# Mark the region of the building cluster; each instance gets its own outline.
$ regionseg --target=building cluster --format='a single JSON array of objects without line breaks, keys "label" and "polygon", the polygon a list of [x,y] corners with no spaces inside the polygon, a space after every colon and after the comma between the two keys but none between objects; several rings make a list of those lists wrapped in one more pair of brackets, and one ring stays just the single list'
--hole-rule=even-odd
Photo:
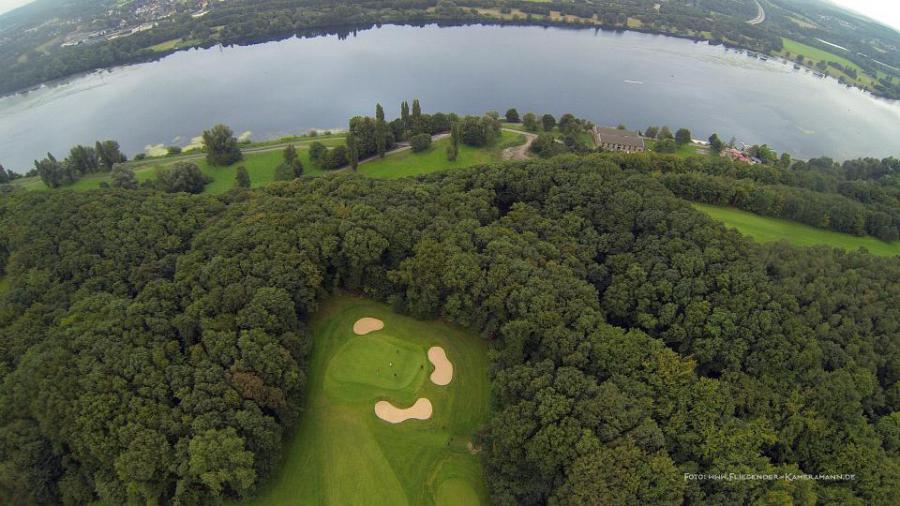
[{"label": "building cluster", "polygon": [[193,0],[187,3],[182,0],[143,0],[109,10],[106,14],[109,19],[120,19],[117,27],[98,30],[87,32],[77,31],[70,33],[60,45],[60,47],[68,47],[114,40],[152,29],[157,26],[159,22],[176,14],[179,8],[187,8],[193,10],[192,17],[196,18],[208,14],[209,4],[208,0]]}]

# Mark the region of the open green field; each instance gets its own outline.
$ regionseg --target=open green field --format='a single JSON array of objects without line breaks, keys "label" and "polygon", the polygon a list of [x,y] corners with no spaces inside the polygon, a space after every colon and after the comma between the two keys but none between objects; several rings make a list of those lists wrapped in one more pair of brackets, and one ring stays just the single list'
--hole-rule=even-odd
[{"label": "open green field", "polygon": [[385,158],[373,160],[359,165],[358,169],[361,174],[377,178],[397,178],[425,174],[450,169],[467,167],[501,160],[503,149],[523,144],[525,140],[523,135],[501,130],[501,136],[492,145],[482,148],[477,148],[460,144],[457,159],[452,162],[446,159],[446,150],[450,142],[450,138],[444,138],[434,142],[428,150],[418,153],[407,150],[393,154],[389,154]]},{"label": "open green field", "polygon": [[[596,147],[595,138],[590,132],[585,131],[581,131],[578,135],[579,142],[586,147],[592,149]],[[524,132],[528,131],[522,123],[510,123],[504,122],[502,128]],[[553,134],[555,138],[559,139],[563,137],[562,133],[557,127],[548,132]],[[532,133],[538,134],[547,131],[540,130]]]},{"label": "open green field", "polygon": [[[442,322],[420,321],[393,313],[388,306],[352,296],[338,296],[325,303],[310,323],[315,342],[310,363],[307,396],[300,426],[285,448],[285,459],[278,474],[254,498],[243,505],[380,505],[431,504],[460,506],[489,503],[479,456],[468,449],[473,435],[488,419],[490,395],[486,341]],[[433,406],[433,418],[390,424],[376,417],[373,407],[378,400],[387,400],[399,407],[411,406],[419,396],[430,399]],[[425,352],[432,346],[442,346],[454,368],[451,384],[439,387],[429,380],[432,368]],[[352,332],[353,323],[363,317],[377,317],[385,323],[383,330],[359,336]]]},{"label": "open green field", "polygon": [[149,49],[155,52],[162,52],[189,46],[191,46],[199,42],[197,39],[190,39],[186,40],[182,38],[175,38],[149,47]]},{"label": "open green field", "polygon": [[[694,144],[683,144],[677,146],[675,153],[671,153],[680,158],[685,158],[693,156],[708,154],[707,152],[701,151],[700,147]],[[645,149],[648,151],[653,151],[656,144],[656,140],[645,139]]]},{"label": "open green field", "polygon": [[729,227],[734,228],[760,242],[770,242],[782,240],[798,246],[826,245],[849,250],[855,250],[862,247],[877,256],[891,256],[900,255],[900,241],[885,242],[870,236],[861,237],[813,227],[792,221],[762,216],[737,209],[697,203],[692,203],[692,206]]},{"label": "open green field", "polygon": [[[482,149],[461,145],[456,162],[447,161],[445,151],[450,139],[442,139],[434,143],[430,149],[422,153],[413,153],[409,150],[390,153],[383,159],[370,161],[359,166],[359,171],[371,177],[388,178],[411,176],[449,169],[466,167],[500,160],[503,149],[525,143],[525,136],[502,130],[501,137],[493,144]],[[179,161],[195,163],[202,171],[214,180],[203,189],[206,194],[222,194],[233,188],[237,167],[243,165],[249,173],[252,188],[273,182],[275,169],[282,160],[283,141],[269,141],[242,148],[244,152],[244,159],[232,165],[224,167],[213,167],[208,165],[203,154],[187,154],[127,162],[140,182],[156,178],[156,170],[168,167]],[[314,140],[331,147],[345,143],[344,135],[331,135],[312,138],[305,137],[289,141],[297,148],[298,154],[304,166],[304,175],[316,177],[329,173],[320,169],[310,160],[308,147]],[[100,173],[83,177],[63,190],[85,191],[100,188],[101,183],[111,181],[108,173]],[[31,191],[45,191],[49,189],[38,177],[17,179],[14,184]]]},{"label": "open green field", "polygon": [[863,69],[848,59],[840,55],[787,38],[783,37],[783,50],[777,53],[780,56],[786,56],[789,52],[792,62],[797,55],[802,55],[806,58],[816,61],[829,61],[838,63],[846,68],[853,68],[857,73],[857,79],[854,79],[846,74],[832,67],[828,67],[829,75],[842,75],[847,82],[856,83],[865,86],[870,86],[874,83],[871,77],[864,73]]}]

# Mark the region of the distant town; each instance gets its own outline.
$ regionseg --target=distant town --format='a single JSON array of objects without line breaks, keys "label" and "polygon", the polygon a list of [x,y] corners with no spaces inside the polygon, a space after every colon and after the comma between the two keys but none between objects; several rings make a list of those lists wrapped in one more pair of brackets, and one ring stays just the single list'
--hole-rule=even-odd
[{"label": "distant town", "polygon": [[[190,13],[192,18],[199,18],[209,13],[209,0],[138,0],[123,3],[106,12],[106,17],[101,20],[85,20],[79,23],[76,29],[64,36],[58,46],[67,47],[95,44],[105,41],[111,41],[156,28],[161,21],[180,13]],[[99,29],[96,24],[103,24]]]}]

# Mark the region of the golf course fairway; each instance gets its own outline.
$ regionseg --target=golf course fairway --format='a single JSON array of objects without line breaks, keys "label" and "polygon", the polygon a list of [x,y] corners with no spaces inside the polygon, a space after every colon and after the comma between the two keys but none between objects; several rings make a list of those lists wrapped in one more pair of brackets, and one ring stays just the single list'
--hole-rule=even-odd
[{"label": "golf course fairway", "polygon": [[[287,443],[281,468],[255,498],[243,504],[262,505],[453,505],[488,504],[480,456],[469,450],[473,435],[488,418],[489,394],[487,347],[483,340],[460,329],[435,321],[420,321],[393,313],[388,306],[352,296],[338,296],[326,301],[311,321],[310,329],[314,337],[306,399],[297,432]],[[374,406],[381,401],[408,408],[421,398],[429,400],[434,410],[428,420],[411,419],[398,423],[389,423],[376,417]],[[427,355],[429,348],[440,346],[454,366],[453,381],[446,385],[435,384],[430,378],[434,368]],[[376,318],[384,323],[384,328],[361,335],[354,333],[354,323],[363,318]]]}]

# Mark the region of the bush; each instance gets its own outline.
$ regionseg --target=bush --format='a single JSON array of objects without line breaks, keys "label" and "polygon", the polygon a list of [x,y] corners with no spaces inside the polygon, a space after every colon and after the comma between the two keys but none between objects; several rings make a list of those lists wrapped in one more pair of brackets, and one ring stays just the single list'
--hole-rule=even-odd
[{"label": "bush", "polygon": [[334,170],[346,166],[349,162],[348,151],[345,145],[339,145],[332,149],[324,151],[319,159],[319,163],[322,169],[327,170]]},{"label": "bush", "polygon": [[553,134],[547,133],[540,133],[533,142],[530,149],[532,152],[543,158],[548,158],[564,152],[567,150],[565,146],[557,142]]},{"label": "bush", "polygon": [[461,127],[461,142],[467,145],[477,147],[483,146],[493,141],[500,134],[500,125],[498,121],[490,116],[486,115],[481,118],[473,116],[467,116],[462,120]]},{"label": "bush", "polygon": [[178,146],[169,146],[165,149],[167,149],[167,155],[176,155],[182,153],[182,148]]},{"label": "bush", "polygon": [[458,149],[455,145],[451,144],[447,146],[446,154],[448,162],[449,161],[454,161],[457,159],[458,155]]},{"label": "bush", "polygon": [[168,193],[184,192],[197,194],[202,192],[206,184],[212,181],[212,178],[203,173],[196,164],[188,162],[177,162],[169,169],[163,169],[158,171],[156,180],[154,184],[155,188]]},{"label": "bush", "polygon": [[427,150],[431,145],[432,140],[430,135],[425,133],[415,135],[410,139],[410,143],[412,151],[418,153]]},{"label": "bush", "polygon": [[666,153],[668,154],[675,153],[677,149],[677,146],[674,140],[670,138],[664,138],[656,143],[654,150],[659,153]]},{"label": "bush", "polygon": [[293,180],[295,177],[293,169],[290,163],[283,161],[276,168],[274,175],[274,181],[286,181]]},{"label": "bush", "polygon": [[323,154],[327,153],[327,147],[319,141],[315,141],[310,144],[309,150],[309,156],[312,161],[319,161]]},{"label": "bush", "polygon": [[505,115],[507,122],[514,123],[520,123],[520,118],[518,112],[515,108],[510,108]]},{"label": "bush", "polygon": [[207,162],[213,166],[228,166],[242,159],[242,154],[238,145],[237,139],[235,138],[231,129],[225,125],[219,124],[210,129],[203,132],[204,145],[207,150]]},{"label": "bush", "polygon": [[135,175],[134,171],[120,164],[116,164],[111,171],[111,186],[116,188],[133,189],[137,189],[139,185]]}]

